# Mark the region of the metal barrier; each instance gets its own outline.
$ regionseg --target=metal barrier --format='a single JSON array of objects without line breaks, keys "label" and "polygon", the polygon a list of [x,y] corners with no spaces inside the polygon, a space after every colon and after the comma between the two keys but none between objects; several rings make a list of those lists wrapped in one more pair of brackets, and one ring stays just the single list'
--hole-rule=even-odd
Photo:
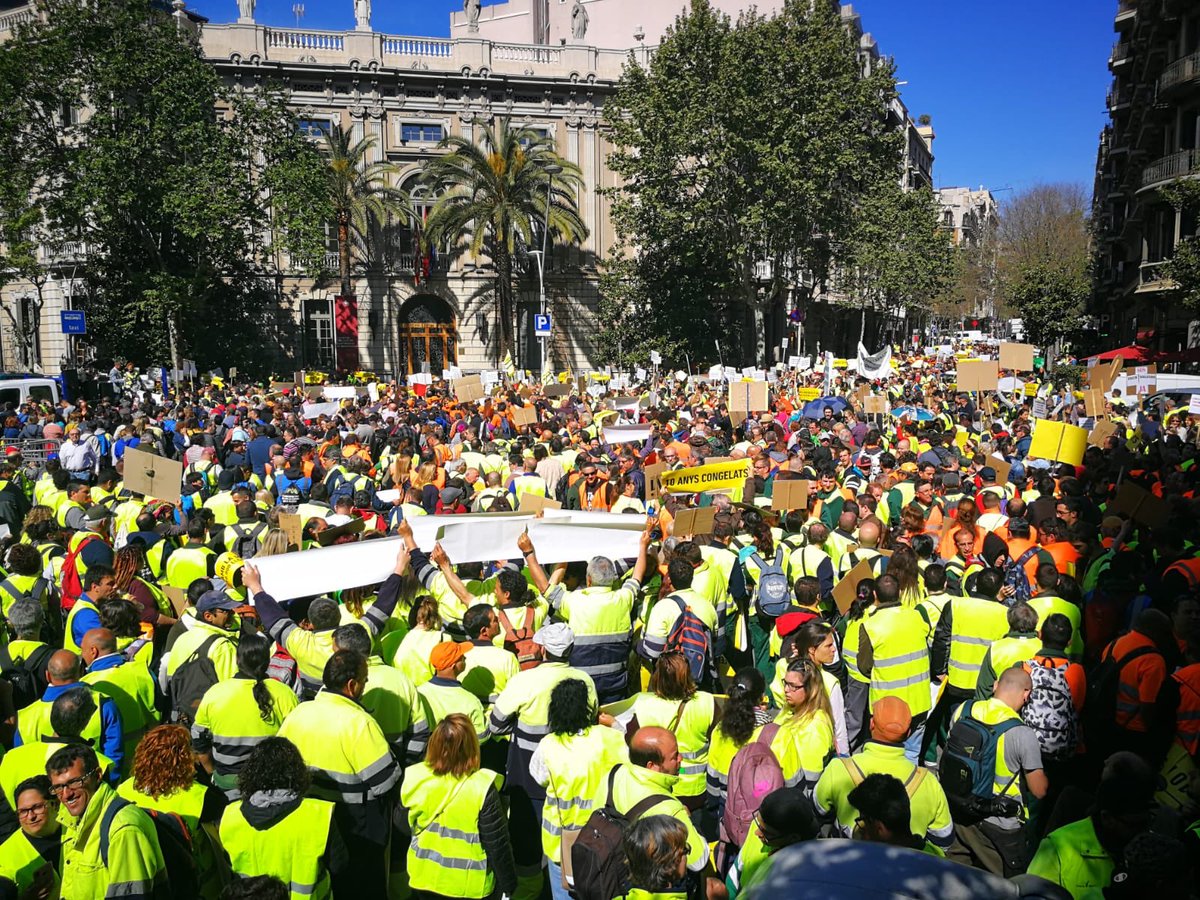
[{"label": "metal barrier", "polygon": [[14,440],[0,439],[0,459],[7,459],[9,447],[15,447],[21,451],[22,465],[28,472],[39,474],[45,469],[46,460],[52,455],[57,457],[61,444],[61,440],[49,439]]}]

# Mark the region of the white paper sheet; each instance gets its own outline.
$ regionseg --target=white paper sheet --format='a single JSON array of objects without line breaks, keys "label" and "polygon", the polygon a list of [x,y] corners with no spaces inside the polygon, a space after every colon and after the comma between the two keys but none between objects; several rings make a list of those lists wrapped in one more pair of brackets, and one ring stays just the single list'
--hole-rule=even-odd
[{"label": "white paper sheet", "polygon": [[357,391],[355,387],[351,386],[327,386],[323,388],[323,396],[328,400],[354,399],[357,395]]},{"label": "white paper sheet", "polygon": [[606,426],[602,429],[604,442],[610,444],[616,444],[632,442],[640,443],[645,441],[651,436],[651,427],[647,425],[617,425],[613,426]]},{"label": "white paper sheet", "polygon": [[392,489],[377,491],[376,496],[379,501],[383,503],[391,503],[398,499],[401,499],[401,491],[398,489]]},{"label": "white paper sheet", "polygon": [[332,416],[337,414],[340,407],[338,402],[332,402],[303,404],[302,411],[303,417],[310,420],[317,419],[320,415]]}]

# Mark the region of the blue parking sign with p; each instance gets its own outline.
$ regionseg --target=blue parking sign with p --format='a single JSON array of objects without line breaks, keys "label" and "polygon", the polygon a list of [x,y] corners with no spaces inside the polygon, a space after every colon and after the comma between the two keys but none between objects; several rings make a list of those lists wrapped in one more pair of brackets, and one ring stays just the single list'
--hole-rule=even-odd
[{"label": "blue parking sign with p", "polygon": [[552,332],[551,316],[547,314],[534,314],[534,329],[536,337],[550,337]]}]

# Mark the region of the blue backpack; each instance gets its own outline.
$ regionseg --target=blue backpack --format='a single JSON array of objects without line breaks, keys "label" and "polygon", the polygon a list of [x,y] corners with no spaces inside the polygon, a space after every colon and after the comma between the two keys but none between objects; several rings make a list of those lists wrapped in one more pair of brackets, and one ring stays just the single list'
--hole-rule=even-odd
[{"label": "blue backpack", "polygon": [[[939,779],[945,792],[953,820],[959,824],[972,825],[990,816],[1016,816],[1020,810],[1020,803],[1015,798],[998,796],[995,787],[996,763],[1000,736],[1010,730],[1025,723],[1017,716],[992,726],[971,717],[975,700],[963,705],[960,718],[951,726],[943,755],[939,764]],[[1016,783],[1019,771],[1008,784]]]},{"label": "blue backpack", "polygon": [[776,550],[775,558],[770,564],[766,563],[756,551],[749,557],[759,568],[756,596],[757,607],[759,612],[772,618],[777,618],[787,612],[791,605],[791,589],[783,567],[784,548],[780,546]]},{"label": "blue backpack", "polygon": [[1015,606],[1021,603],[1028,603],[1032,595],[1032,589],[1025,568],[1026,563],[1036,555],[1039,548],[1034,547],[1027,550],[1016,560],[1011,563],[1005,571],[1004,584],[1014,588],[1014,593],[1005,600],[1005,605],[1009,607]]}]

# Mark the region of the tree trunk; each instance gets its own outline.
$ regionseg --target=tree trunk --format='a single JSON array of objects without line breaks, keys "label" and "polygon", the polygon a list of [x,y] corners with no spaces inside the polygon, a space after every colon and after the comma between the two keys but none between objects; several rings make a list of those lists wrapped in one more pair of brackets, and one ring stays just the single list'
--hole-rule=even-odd
[{"label": "tree trunk", "polygon": [[[497,272],[496,292],[500,331],[500,338],[498,350],[499,359],[503,360],[506,352],[514,351],[513,303],[512,290],[512,261],[506,245],[501,240],[496,242],[494,260]],[[516,363],[514,353],[513,358]]]},{"label": "tree trunk", "polygon": [[339,262],[340,288],[341,296],[348,298],[352,295],[351,277],[350,240],[349,216],[345,213],[338,213],[337,233]]}]

